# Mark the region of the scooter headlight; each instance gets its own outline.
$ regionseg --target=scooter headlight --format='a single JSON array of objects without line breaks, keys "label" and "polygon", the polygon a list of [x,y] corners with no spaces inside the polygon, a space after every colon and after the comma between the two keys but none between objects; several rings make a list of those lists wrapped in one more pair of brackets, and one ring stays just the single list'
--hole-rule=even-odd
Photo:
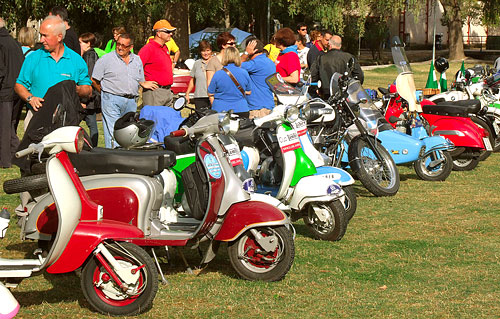
[{"label": "scooter headlight", "polygon": [[311,115],[311,107],[309,103],[307,104],[303,107],[302,107],[301,111],[302,115],[306,120],[310,119]]},{"label": "scooter headlight", "polygon": [[327,193],[329,195],[339,195],[341,192],[341,187],[338,185],[336,184],[332,184],[328,186]]},{"label": "scooter headlight", "polygon": [[285,120],[291,123],[295,122],[299,117],[299,109],[295,106],[290,106],[292,107],[288,107],[285,111]]},{"label": "scooter headlight", "polygon": [[75,147],[76,153],[80,153],[83,148],[84,144],[84,131],[81,127],[78,131],[78,132],[75,139]]},{"label": "scooter headlight", "polygon": [[220,116],[219,119],[219,128],[220,132],[224,134],[228,134],[230,131],[231,127],[230,123],[231,124],[230,114],[228,113],[225,114]]},{"label": "scooter headlight", "polygon": [[243,183],[243,189],[248,192],[250,193],[254,193],[256,189],[256,185],[254,179],[252,178],[247,178]]}]

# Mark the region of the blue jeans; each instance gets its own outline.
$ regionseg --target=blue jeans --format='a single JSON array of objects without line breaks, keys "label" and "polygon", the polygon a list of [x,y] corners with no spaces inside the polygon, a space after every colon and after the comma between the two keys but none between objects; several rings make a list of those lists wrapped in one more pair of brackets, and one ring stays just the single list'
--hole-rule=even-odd
[{"label": "blue jeans", "polygon": [[84,119],[89,129],[90,133],[89,133],[91,141],[91,143],[93,147],[97,147],[98,145],[98,135],[99,137],[98,127],[96,119],[96,110],[88,110],[87,108],[86,113],[87,113]]},{"label": "blue jeans", "polygon": [[105,144],[105,148],[114,148],[120,145],[114,141],[113,135],[112,137],[115,123],[120,117],[129,112],[136,112],[137,106],[136,99],[131,99],[115,95],[102,91],[101,94],[101,105],[103,117],[103,125]]}]

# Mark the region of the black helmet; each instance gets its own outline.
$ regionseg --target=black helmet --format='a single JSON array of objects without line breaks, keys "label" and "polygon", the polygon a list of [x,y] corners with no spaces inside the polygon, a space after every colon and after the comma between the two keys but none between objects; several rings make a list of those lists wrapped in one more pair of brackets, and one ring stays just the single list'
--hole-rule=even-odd
[{"label": "black helmet", "polygon": [[114,128],[114,137],[117,143],[119,143],[122,147],[127,148],[144,145],[150,137],[153,131],[155,124],[153,120],[139,119],[135,112],[128,112],[116,121]]},{"label": "black helmet", "polygon": [[443,57],[439,57],[435,60],[434,65],[436,70],[440,73],[442,73],[446,71],[449,67],[449,63],[447,59]]}]

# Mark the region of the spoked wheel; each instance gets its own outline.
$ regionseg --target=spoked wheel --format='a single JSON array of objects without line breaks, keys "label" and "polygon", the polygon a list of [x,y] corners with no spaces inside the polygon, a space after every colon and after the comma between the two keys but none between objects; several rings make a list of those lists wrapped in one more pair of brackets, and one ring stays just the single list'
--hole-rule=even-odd
[{"label": "spoked wheel", "polygon": [[340,201],[336,200],[336,201],[324,203],[314,203],[308,204],[303,218],[305,223],[311,231],[316,239],[335,241],[341,240],[346,231],[348,221],[346,217],[344,207]]},{"label": "spoked wheel", "polygon": [[[485,121],[477,117],[473,116],[472,115],[471,119],[478,127],[482,128],[488,132],[488,139],[493,150],[495,146],[495,141],[494,134],[491,129]],[[486,159],[491,155],[492,151],[489,151],[485,150],[481,152],[479,156],[479,161],[482,161]]]},{"label": "spoked wheel", "polygon": [[479,159],[477,158],[474,158],[470,159],[454,159],[453,162],[453,170],[458,171],[468,171],[474,169],[479,163]]},{"label": "spoked wheel", "polygon": [[[356,175],[367,189],[376,196],[392,196],[396,194],[399,189],[400,180],[399,176],[399,172],[391,156],[388,152],[381,144],[372,137],[367,136],[363,138],[360,136],[352,140],[349,146],[348,153],[349,162]],[[370,144],[364,139],[372,139],[372,143],[377,149],[381,157],[380,159],[376,157],[375,153],[371,148]]]},{"label": "spoked wheel", "polygon": [[[228,253],[231,264],[237,273],[243,278],[247,280],[276,281],[283,279],[290,269],[294,259],[295,252],[294,243],[291,232],[284,226],[276,227],[265,227],[248,230],[239,238],[228,245]],[[252,232],[254,230],[263,238],[266,243],[266,247],[262,247]]]},{"label": "spoked wheel", "polygon": [[[99,312],[108,315],[118,315],[122,316],[135,315],[148,310],[151,306],[158,289],[158,273],[154,264],[150,256],[141,248],[133,244],[124,242],[124,243],[105,244],[108,250],[123,268],[127,268],[128,274],[135,274],[134,279],[132,284],[127,284],[127,290],[121,289],[109,273],[95,256],[90,259],[84,267],[81,276],[81,286],[85,297],[92,307]],[[125,279],[121,278],[121,282],[125,283]]]},{"label": "spoked wheel", "polygon": [[413,163],[416,174],[423,180],[428,181],[444,181],[450,174],[452,170],[453,165],[453,161],[451,155],[446,151],[439,150],[433,152],[422,158]]},{"label": "spoked wheel", "polygon": [[353,186],[349,184],[349,186],[342,187],[345,193],[344,206],[345,212],[346,222],[349,222],[355,213],[357,208],[357,200],[355,191]]}]

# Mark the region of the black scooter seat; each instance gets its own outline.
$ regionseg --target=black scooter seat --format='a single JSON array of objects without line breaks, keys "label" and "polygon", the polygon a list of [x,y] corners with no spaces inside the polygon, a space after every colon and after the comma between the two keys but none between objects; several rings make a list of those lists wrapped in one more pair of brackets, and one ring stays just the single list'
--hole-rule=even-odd
[{"label": "black scooter seat", "polygon": [[450,116],[454,116],[467,117],[471,114],[477,114],[481,109],[481,102],[478,100],[461,100],[459,101],[449,101],[441,102],[435,105],[424,105],[422,108],[424,113],[428,114],[432,114]]},{"label": "black scooter seat", "polygon": [[132,150],[116,149],[94,148],[89,151],[83,151],[78,154],[69,154],[70,159],[78,172],[79,176],[84,176],[100,174],[125,173],[149,176],[153,176],[158,174],[165,169],[176,165],[176,157],[174,153],[170,151],[161,149],[147,150]]},{"label": "black scooter seat", "polygon": [[164,144],[166,149],[173,152],[178,155],[182,155],[194,153],[195,151],[195,147],[188,137],[172,137],[167,135],[164,139]]}]

